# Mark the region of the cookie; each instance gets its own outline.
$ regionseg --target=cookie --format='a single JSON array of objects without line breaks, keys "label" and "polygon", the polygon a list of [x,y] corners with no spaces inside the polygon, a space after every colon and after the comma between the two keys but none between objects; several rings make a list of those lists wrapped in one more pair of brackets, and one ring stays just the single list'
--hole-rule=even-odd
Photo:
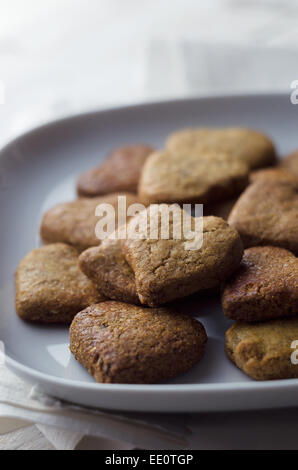
[{"label": "cookie", "polygon": [[[169,215],[170,227],[168,240],[161,237],[161,231],[164,227],[154,217],[150,222],[151,233],[158,232],[156,239],[148,237],[147,224],[150,208],[132,219],[128,226],[128,238],[122,241],[122,249],[125,257],[134,272],[138,296],[142,304],[152,306],[160,305],[189,295],[201,290],[209,289],[215,287],[226,278],[239,266],[243,252],[242,242],[237,232],[229,226],[226,222],[219,218],[211,217],[197,218],[196,223],[200,222],[203,226],[203,242],[201,248],[188,249],[186,242],[189,233],[182,233],[181,240],[174,236],[175,225],[179,222],[183,226],[182,216],[185,212],[175,205]],[[129,231],[137,224],[142,239],[132,238]],[[191,216],[191,228],[199,241],[200,235],[195,226],[195,219]]]},{"label": "cookie", "polygon": [[114,240],[107,238],[100,246],[91,248],[85,251],[80,255],[79,262],[80,268],[88,278],[92,280],[102,294],[108,298],[134,304],[140,303],[137,293],[134,273],[123,255],[120,240]]},{"label": "cookie", "polygon": [[207,151],[200,151],[185,154],[166,151],[160,151],[152,154],[145,163],[141,177],[139,187],[139,198],[142,203],[146,205],[154,203],[200,203],[205,204],[218,201],[229,198],[241,192],[246,186],[248,182],[248,167],[243,163],[234,159],[229,158],[226,154],[217,152]]},{"label": "cookie", "polygon": [[238,231],[243,241],[245,247],[261,245],[271,245],[285,248],[298,255],[298,184],[287,182],[274,181],[266,182],[262,180],[255,183],[249,186],[240,197],[233,208],[231,213],[228,219],[228,223]]},{"label": "cookie", "polygon": [[180,153],[191,152],[195,150],[200,150],[216,152],[223,152],[246,164],[250,169],[259,168],[272,165],[276,162],[276,153],[272,141],[265,135],[257,131],[241,128],[223,128],[219,129],[213,128],[197,128],[193,129],[183,129],[173,133],[168,138],[166,144],[166,148],[172,151]]},{"label": "cookie", "polygon": [[274,167],[272,168],[268,168],[254,171],[250,173],[249,177],[250,183],[253,183],[260,180],[263,181],[273,181],[271,182],[279,181],[287,183],[288,182],[298,182],[298,178],[294,174],[287,170],[281,167]]},{"label": "cookie", "polygon": [[[46,212],[42,220],[41,229],[41,237],[44,243],[52,243],[61,242],[69,244],[75,247],[80,251],[85,250],[90,247],[99,245],[101,241],[96,235],[95,230],[96,226],[100,219],[95,213],[97,206],[101,204],[110,204],[114,207],[117,221],[118,194],[111,194],[106,196],[90,199],[81,199],[71,202],[60,204]],[[128,193],[124,193],[123,196],[126,196],[127,206],[137,202],[135,195]]]},{"label": "cookie", "polygon": [[255,380],[266,380],[298,378],[298,365],[292,363],[291,358],[293,352],[292,343],[298,339],[298,319],[293,318],[291,319],[274,320],[262,323],[253,323],[237,322],[226,332],[226,352],[228,356],[242,371]]},{"label": "cookie", "polygon": [[103,164],[88,171],[82,174],[79,178],[77,186],[78,194],[85,197],[92,197],[117,192],[129,192],[136,193],[141,171],[144,164],[148,156],[152,153],[154,149],[147,145],[138,144],[134,145],[120,147],[111,153]]},{"label": "cookie", "polygon": [[204,212],[204,216],[210,216],[210,215],[222,218],[222,219],[227,220],[231,211],[235,204],[238,198],[239,197],[237,197],[223,201],[207,205],[204,205],[203,212]]},{"label": "cookie", "polygon": [[262,246],[249,248],[245,250],[241,264],[239,268],[225,284],[222,296],[222,307],[225,314],[229,319],[244,321],[261,321],[272,319],[298,315],[298,259],[290,252],[281,248],[268,246],[263,248]]},{"label": "cookie", "polygon": [[94,305],[79,313],[75,318],[70,329],[70,349],[77,361],[81,363],[99,383],[126,383],[149,384],[164,381],[187,371],[200,361],[204,353],[207,338],[205,330],[201,323],[185,315],[178,314],[165,308],[149,309],[114,301]]},{"label": "cookie", "polygon": [[283,168],[289,171],[295,175],[298,179],[298,150],[296,150],[296,151],[290,154],[283,159],[282,158],[281,164],[282,168]]},{"label": "cookie", "polygon": [[90,280],[79,270],[78,263],[78,253],[76,249],[67,245],[61,243],[57,243],[36,249],[27,254],[18,267],[15,280],[16,290],[16,310],[19,316],[25,320],[49,323],[69,323],[77,313],[91,304],[100,302],[104,299]]}]

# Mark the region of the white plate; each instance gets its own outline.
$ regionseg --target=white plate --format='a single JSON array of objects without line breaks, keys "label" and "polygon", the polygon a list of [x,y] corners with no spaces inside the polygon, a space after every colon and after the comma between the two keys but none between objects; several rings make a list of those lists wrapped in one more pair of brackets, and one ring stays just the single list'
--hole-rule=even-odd
[{"label": "white plate", "polygon": [[298,146],[297,128],[298,120],[298,108],[291,104],[288,95],[262,95],[207,98],[142,105],[77,116],[44,126],[21,137],[1,151],[0,210],[1,230],[0,237],[1,257],[0,280],[0,339],[5,343],[8,366],[29,382],[38,384],[54,396],[81,404],[111,409],[142,411],[201,411],[232,410],[289,406],[297,404],[298,380],[255,382],[249,379],[228,360],[224,353],[224,334],[229,325],[221,312],[218,300],[204,297],[193,300],[190,311],[205,324],[209,339],[206,354],[201,363],[188,373],[166,384],[145,386],[97,384],[71,356],[68,349],[68,331],[67,327],[33,325],[22,322],[15,313],[13,280],[14,272],[20,259],[39,243],[38,233],[41,214],[54,204],[75,198],[74,184],[77,176],[82,170],[98,163],[110,149],[124,143],[144,142],[162,147],[166,134],[180,127],[195,126],[246,126],[262,130],[273,137],[282,154]]}]

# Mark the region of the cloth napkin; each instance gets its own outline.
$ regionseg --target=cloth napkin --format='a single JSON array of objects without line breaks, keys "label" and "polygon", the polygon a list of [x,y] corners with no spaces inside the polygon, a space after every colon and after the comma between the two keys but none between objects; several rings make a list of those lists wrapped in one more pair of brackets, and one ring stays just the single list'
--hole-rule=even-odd
[{"label": "cloth napkin", "polygon": [[57,449],[74,449],[85,435],[109,439],[122,442],[122,448],[130,449],[136,446],[144,448],[156,448],[162,443],[163,448],[184,448],[188,446],[187,437],[190,432],[183,422],[183,417],[149,414],[104,412],[99,410],[80,407],[70,403],[66,403],[49,396],[37,387],[29,385],[18,378],[3,365],[0,368],[1,383],[0,390],[0,433],[16,430],[31,423],[38,423],[38,427]]}]

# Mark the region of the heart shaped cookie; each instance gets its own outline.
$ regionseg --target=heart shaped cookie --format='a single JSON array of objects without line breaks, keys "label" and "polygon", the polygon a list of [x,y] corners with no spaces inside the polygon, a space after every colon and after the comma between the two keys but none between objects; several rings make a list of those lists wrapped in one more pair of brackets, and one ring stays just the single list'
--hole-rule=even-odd
[{"label": "heart shaped cookie", "polygon": [[225,284],[222,297],[222,304],[223,310],[226,316],[231,319],[245,321],[260,321],[277,318],[298,315],[298,259],[289,251],[281,248],[268,246],[269,247],[253,247],[245,250],[242,261],[239,268]]},{"label": "heart shaped cookie", "polygon": [[79,313],[75,318],[70,329],[70,350],[74,356],[90,373],[99,383],[152,383],[161,382],[187,371],[202,359],[208,337],[202,324],[189,316],[164,308],[151,309],[113,301],[108,301],[101,304],[93,305]]},{"label": "heart shaped cookie", "polygon": [[285,248],[298,255],[298,183],[275,181],[267,181],[261,180],[249,186],[240,197],[233,208],[231,213],[228,219],[228,223],[238,231],[243,241],[245,247],[264,245],[271,245]]},{"label": "heart shaped cookie", "polygon": [[162,151],[153,153],[146,162],[143,169],[139,185],[139,190],[138,195],[141,202],[146,205],[154,203],[206,203],[219,201],[231,197],[240,193],[246,186],[248,182],[248,168],[246,164],[239,160],[230,157],[226,153],[211,151],[200,150],[192,152],[181,152],[177,153],[168,151]]},{"label": "heart shaped cookie", "polygon": [[92,197],[117,192],[131,192],[136,193],[139,180],[142,168],[147,158],[154,150],[152,147],[142,144],[137,144],[120,147],[111,152],[103,164],[97,167],[91,169],[81,175],[78,180],[77,189],[79,195],[85,197]]},{"label": "heart shaped cookie", "polygon": [[[197,229],[199,221],[203,229],[202,245],[198,244],[196,249],[189,249],[187,242],[190,234],[182,232],[181,239],[173,235],[179,218],[184,216],[185,212],[175,205],[170,212],[169,217],[170,235],[168,239],[162,237],[163,221],[150,218],[150,208],[144,211],[131,220],[128,226],[128,238],[122,241],[122,250],[135,275],[137,292],[142,304],[154,306],[166,303],[175,299],[187,296],[197,291],[214,287],[229,276],[238,266],[241,260],[243,252],[242,242],[237,232],[229,226],[224,220],[214,217],[193,218],[187,215],[191,220],[191,230],[198,241],[201,235]],[[135,227],[138,227],[139,239],[130,237]],[[151,233],[158,233],[157,237],[152,238]],[[148,229],[150,223],[150,235],[148,238]]]}]

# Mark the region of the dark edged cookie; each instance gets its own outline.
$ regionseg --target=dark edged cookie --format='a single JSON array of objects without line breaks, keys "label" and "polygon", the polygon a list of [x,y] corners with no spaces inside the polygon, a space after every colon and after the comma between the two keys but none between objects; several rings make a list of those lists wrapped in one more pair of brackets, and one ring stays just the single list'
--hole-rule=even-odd
[{"label": "dark edged cookie", "polygon": [[77,361],[81,363],[99,383],[134,383],[141,384],[162,382],[187,371],[200,361],[204,353],[207,339],[205,330],[201,323],[185,315],[178,314],[170,310],[162,308],[156,309],[150,309],[113,301],[109,301],[92,306],[81,312],[74,319],[70,329],[70,349]]},{"label": "dark edged cookie", "polygon": [[72,247],[61,243],[48,245],[32,251],[21,261],[16,272],[15,282],[16,290],[16,310],[19,316],[24,320],[48,323],[70,323],[75,315],[81,310],[92,304],[104,300],[104,298],[98,291],[92,282],[81,272],[78,266],[78,253],[76,249]]},{"label": "dark edged cookie", "polygon": [[290,252],[282,248],[267,246],[269,247],[253,247],[245,250],[240,267],[224,285],[222,297],[222,307],[225,314],[229,319],[244,321],[259,321],[290,316],[298,315],[298,259]]}]

